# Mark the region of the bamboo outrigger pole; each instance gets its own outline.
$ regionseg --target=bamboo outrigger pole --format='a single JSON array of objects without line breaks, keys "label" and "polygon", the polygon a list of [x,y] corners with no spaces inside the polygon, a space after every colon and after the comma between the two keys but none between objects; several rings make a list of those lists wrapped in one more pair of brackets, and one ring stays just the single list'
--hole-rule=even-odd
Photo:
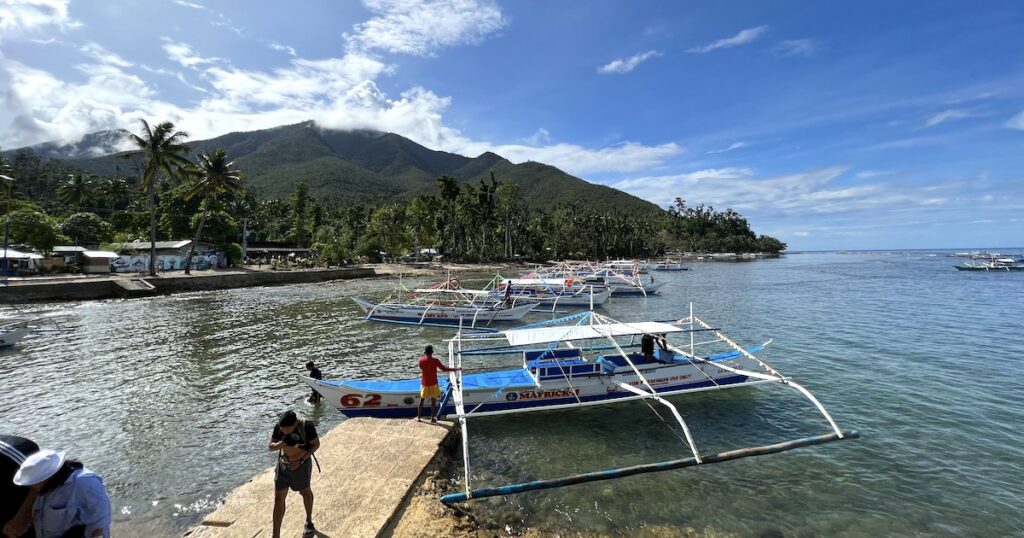
[{"label": "bamboo outrigger pole", "polygon": [[[440,499],[445,505],[473,499],[519,493],[529,491],[557,488],[591,482],[621,478],[634,475],[665,471],[699,465],[696,457],[687,458],[567,476],[562,478],[542,480],[490,488],[482,488],[466,492],[445,495]],[[823,444],[835,441],[859,438],[858,431],[848,431],[841,434],[833,433],[810,437],[768,445],[740,449],[708,455],[702,458],[704,464],[718,463],[755,456],[779,453],[799,448]]]}]

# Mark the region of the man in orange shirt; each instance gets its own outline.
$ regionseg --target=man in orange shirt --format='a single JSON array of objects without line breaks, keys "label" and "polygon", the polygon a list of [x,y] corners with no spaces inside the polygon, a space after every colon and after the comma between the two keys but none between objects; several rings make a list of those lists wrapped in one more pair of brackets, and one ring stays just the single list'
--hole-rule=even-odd
[{"label": "man in orange shirt", "polygon": [[418,362],[421,373],[421,386],[420,399],[418,407],[416,420],[420,422],[423,409],[424,399],[429,397],[431,401],[431,423],[436,423],[436,400],[441,394],[438,383],[437,372],[438,369],[447,372],[461,370],[447,367],[439,360],[433,356],[433,349],[432,345],[427,345],[425,349],[425,355],[420,358]]}]

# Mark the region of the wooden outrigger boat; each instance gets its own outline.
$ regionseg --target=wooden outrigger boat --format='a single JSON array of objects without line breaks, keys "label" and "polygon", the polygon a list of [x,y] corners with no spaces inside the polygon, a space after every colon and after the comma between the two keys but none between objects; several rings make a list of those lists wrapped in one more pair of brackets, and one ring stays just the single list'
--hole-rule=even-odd
[{"label": "wooden outrigger boat", "polygon": [[662,261],[655,263],[651,268],[656,271],[686,271],[690,269],[682,264],[683,263],[673,261]]},{"label": "wooden outrigger boat", "polygon": [[33,329],[29,327],[4,327],[0,329],[0,349],[4,349],[12,347],[16,345],[29,334],[33,332]]},{"label": "wooden outrigger boat", "polygon": [[352,298],[366,314],[366,319],[375,321],[426,326],[436,325],[445,326],[461,325],[470,328],[485,327],[495,323],[518,322],[538,304],[532,303],[509,306],[493,301],[491,291],[462,289],[458,279],[450,279],[429,288],[406,290],[400,283],[397,296],[393,301],[390,296],[379,303],[356,297]]},{"label": "wooden outrigger boat", "polygon": [[1024,261],[1012,257],[996,255],[986,256],[972,256],[972,260],[985,260],[980,263],[973,261],[969,263],[957,265],[953,266],[958,270],[963,271],[992,271],[1001,272],[1024,271]]},{"label": "wooden outrigger boat", "polygon": [[456,306],[432,303],[428,304],[394,303],[383,302],[377,303],[356,297],[354,301],[366,314],[366,320],[402,323],[421,325],[444,325],[449,326],[462,324],[468,327],[484,326],[497,322],[515,322],[520,320],[528,313],[536,307],[536,303],[523,304],[511,307],[505,307],[500,304],[492,302],[488,304]]},{"label": "wooden outrigger boat", "polygon": [[581,277],[571,277],[563,280],[556,278],[507,278],[497,275],[486,288],[492,288],[495,299],[510,305],[533,303],[546,306],[553,310],[559,307],[593,307],[602,305],[611,295],[611,290],[605,286],[603,280],[594,281]]},{"label": "wooden outrigger boat", "polygon": [[[723,461],[857,437],[857,432],[843,432],[814,395],[753,355],[771,342],[745,349],[691,312],[689,316],[676,321],[623,323],[591,311],[495,333],[467,333],[462,328],[448,343],[448,365],[453,368],[465,368],[465,359],[479,355],[515,355],[523,362],[515,368],[473,372],[469,369],[453,371],[439,383],[443,394],[436,417],[456,419],[462,431],[465,491],[443,496],[444,503],[536,490]],[[477,417],[608,404],[639,400],[652,400],[668,408],[682,432],[691,458],[494,488],[473,489],[470,478],[467,419]],[[821,436],[718,454],[700,454],[681,414],[664,396],[741,387],[776,382],[794,388],[811,401],[826,419],[833,432]],[[360,380],[329,381],[301,378],[347,417],[415,417],[419,399],[419,378],[394,381]],[[634,350],[638,337],[660,338],[652,363]],[[668,342],[666,337],[689,336],[688,351]],[[717,344],[728,350],[715,353],[699,353],[696,348]],[[712,335],[714,339],[696,343],[696,334]]]}]

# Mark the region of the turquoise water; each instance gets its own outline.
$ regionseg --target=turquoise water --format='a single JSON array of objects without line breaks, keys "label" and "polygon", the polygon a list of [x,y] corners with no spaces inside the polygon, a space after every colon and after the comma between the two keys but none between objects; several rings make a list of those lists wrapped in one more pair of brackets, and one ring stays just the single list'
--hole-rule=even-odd
[{"label": "turquoise water", "polygon": [[[495,529],[635,535],[684,529],[749,536],[1024,536],[1024,378],[1020,366],[1024,337],[1020,315],[1024,300],[1024,274],[962,273],[951,268],[957,259],[918,253],[801,254],[749,263],[692,264],[693,271],[655,274],[671,283],[658,298],[609,300],[606,313],[623,321],[683,317],[691,300],[699,314],[745,345],[775,339],[761,357],[817,394],[843,428],[861,431],[862,439],[723,464],[479,501],[470,510]],[[329,377],[406,377],[416,374],[415,359],[424,343],[439,345],[448,332],[361,322],[350,295],[386,293],[392,281],[347,281],[328,284],[222,291],[134,300],[37,306],[27,309],[79,327],[74,333],[37,336],[18,349],[0,353],[0,374],[6,391],[0,401],[0,427],[68,451],[104,476],[115,505],[115,533],[177,535],[200,519],[227,492],[273,462],[264,444],[276,413],[293,406],[327,429],[342,420],[333,409],[312,408],[300,403],[306,392],[295,379],[306,359],[316,360]],[[672,430],[643,402],[604,407],[479,419],[470,423],[473,485],[486,486],[683,457],[686,451]],[[775,385],[673,397],[704,453],[828,432],[828,425],[796,391]]]}]

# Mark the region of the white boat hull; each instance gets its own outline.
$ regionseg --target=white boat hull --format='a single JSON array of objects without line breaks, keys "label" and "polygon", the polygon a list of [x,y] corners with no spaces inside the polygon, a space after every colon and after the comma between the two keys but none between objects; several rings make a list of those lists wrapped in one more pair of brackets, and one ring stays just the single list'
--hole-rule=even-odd
[{"label": "white boat hull", "polygon": [[[559,366],[552,362],[540,367],[473,374],[468,372],[463,377],[463,396],[466,412],[478,416],[503,414],[607,404],[638,399],[637,395],[622,388],[617,382],[648,390],[630,366],[616,366],[613,371],[589,361],[580,361],[572,365]],[[321,381],[302,376],[302,380],[324,396],[325,400],[348,417],[367,417],[398,418],[415,416],[419,402],[419,379],[395,381]],[[756,384],[763,382],[707,365],[686,363],[669,364],[658,362],[645,365],[638,355],[633,361],[660,396]],[[454,402],[445,395],[449,386],[448,378],[441,378],[440,382],[443,395],[439,402],[439,416],[456,415]],[[721,361],[726,365],[740,369],[756,368],[756,364],[741,356]]]},{"label": "white boat hull", "polygon": [[27,335],[32,332],[32,328],[20,328],[5,330],[0,333],[0,349],[9,348],[17,344]]},{"label": "white boat hull", "polygon": [[649,295],[657,293],[667,282],[658,282],[654,283],[646,282],[637,285],[629,283],[617,283],[613,282],[608,284],[612,296],[643,295]]},{"label": "white boat hull", "polygon": [[534,304],[525,304],[507,308],[492,306],[483,307],[395,304],[379,304],[359,298],[353,299],[367,315],[367,319],[408,323],[457,325],[461,322],[464,326],[471,327],[497,322],[517,322],[538,305]]}]

